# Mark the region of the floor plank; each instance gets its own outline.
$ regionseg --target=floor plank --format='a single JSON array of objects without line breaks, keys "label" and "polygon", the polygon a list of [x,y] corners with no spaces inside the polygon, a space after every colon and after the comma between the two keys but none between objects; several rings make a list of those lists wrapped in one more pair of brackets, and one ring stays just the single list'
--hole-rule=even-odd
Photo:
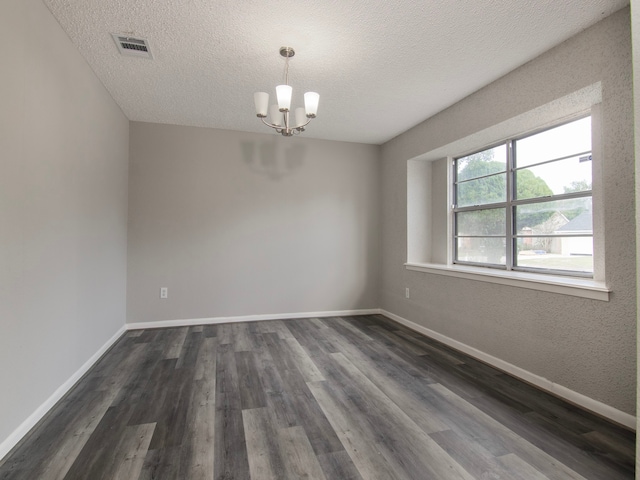
[{"label": "floor plank", "polygon": [[219,345],[216,363],[216,405],[214,429],[215,436],[214,445],[214,478],[228,480],[234,479],[241,480],[250,477],[243,423],[239,385],[233,342]]},{"label": "floor plank", "polygon": [[242,410],[243,418],[251,477],[254,479],[277,480],[281,477],[284,470],[283,460],[281,452],[277,442],[277,426],[272,421],[268,408]]},{"label": "floor plank", "polygon": [[356,480],[364,480],[357,469],[346,451],[341,451],[341,452],[319,455],[318,459],[327,479]]},{"label": "floor plank", "polygon": [[306,434],[305,430],[302,427],[298,426],[279,430],[277,434],[278,444],[282,457],[286,459],[284,463],[284,478],[292,480],[299,479],[322,480],[326,480],[322,469]]},{"label": "floor plank", "polygon": [[331,388],[328,382],[316,382],[308,385],[340,439],[347,453],[363,478],[369,480],[385,480],[397,478],[392,468],[382,456],[371,441],[375,436],[369,423],[356,414],[354,415],[347,405],[348,401],[341,398],[340,392]]},{"label": "floor plank", "polygon": [[214,477],[214,447],[215,435],[214,428],[215,422],[216,364],[217,342],[215,338],[205,336],[201,344],[196,362],[191,402],[189,403],[185,430],[181,444],[179,478],[186,478],[196,480],[208,480]]}]

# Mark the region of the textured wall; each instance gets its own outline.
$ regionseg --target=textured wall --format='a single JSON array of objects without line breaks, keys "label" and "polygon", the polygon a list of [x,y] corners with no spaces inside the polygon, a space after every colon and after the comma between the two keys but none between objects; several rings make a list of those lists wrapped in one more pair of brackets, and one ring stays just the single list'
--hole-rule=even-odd
[{"label": "textured wall", "polygon": [[[379,247],[379,146],[283,137],[273,134],[255,134],[221,130],[133,122],[131,126],[128,267],[128,323],[138,322],[263,314],[279,314],[378,307]],[[159,300],[159,287],[169,287],[169,299]]]},{"label": "textured wall", "polygon": [[0,268],[0,443],[64,383],[125,324],[128,121],[40,0],[3,0],[0,4],[0,58],[2,62],[0,80]]},{"label": "textured wall", "polygon": [[[381,306],[387,310],[583,394],[631,414],[635,413],[635,335],[636,313],[634,178],[633,121],[631,77],[631,54],[629,9],[624,9],[567,41],[384,145],[382,149],[382,265]],[[542,106],[598,82],[602,84],[602,115],[603,183],[607,282],[612,291],[610,303],[405,270],[406,257],[407,160],[433,150]],[[411,299],[404,299],[404,287],[411,287]]]},{"label": "textured wall", "polygon": [[[631,3],[631,16],[633,64],[633,81],[635,93],[640,90],[640,0],[633,0]],[[636,171],[640,170],[640,94],[634,93],[634,128],[635,150],[635,159]],[[636,194],[636,240],[638,240],[639,234],[637,226],[640,224],[640,197]],[[636,478],[640,478],[640,442],[636,442]],[[640,405],[640,372],[637,372],[637,405]],[[640,178],[636,177],[636,192],[640,191]],[[636,245],[637,259],[640,258],[640,241]],[[637,349],[637,357],[640,361],[640,342],[638,342]],[[636,270],[637,281],[640,283],[640,269]],[[638,423],[636,431],[640,428],[640,418],[636,417]],[[637,313],[637,320],[640,318]]]}]

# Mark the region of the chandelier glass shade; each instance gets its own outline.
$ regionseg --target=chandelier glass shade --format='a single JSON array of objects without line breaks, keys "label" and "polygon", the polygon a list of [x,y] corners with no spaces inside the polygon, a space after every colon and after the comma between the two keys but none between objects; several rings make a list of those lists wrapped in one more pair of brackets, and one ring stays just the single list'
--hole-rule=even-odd
[{"label": "chandelier glass shade", "polygon": [[[276,86],[276,92],[277,104],[273,104],[269,107],[269,94],[265,92],[255,92],[254,99],[257,117],[261,119],[264,124],[273,129],[284,136],[291,136],[303,132],[312,119],[316,117],[318,108],[319,98],[319,94],[315,92],[308,92],[304,94],[304,107],[299,107],[295,109],[293,119],[290,118],[292,93],[293,89],[289,84],[288,77],[289,59],[295,55],[295,51],[290,47],[280,47],[280,55],[285,57],[285,61],[284,84]],[[268,113],[270,121],[265,120]]]}]

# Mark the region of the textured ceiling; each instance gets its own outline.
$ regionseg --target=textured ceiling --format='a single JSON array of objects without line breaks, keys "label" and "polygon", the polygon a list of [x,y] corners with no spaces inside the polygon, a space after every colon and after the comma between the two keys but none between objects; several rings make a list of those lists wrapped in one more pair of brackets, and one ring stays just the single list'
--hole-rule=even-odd
[{"label": "textured ceiling", "polygon": [[[385,142],[628,4],[628,0],[313,0],[44,0],[65,30],[130,120],[260,132],[270,132],[254,115],[253,92],[268,91],[275,100],[275,85],[281,83],[284,60],[278,53],[280,46],[294,46],[297,55],[290,62],[290,83],[294,88],[293,107],[302,106],[302,94],[309,90],[321,93],[318,116],[303,134],[308,137],[378,144]],[[148,39],[154,59],[150,60],[120,55],[110,33],[128,34]]]}]

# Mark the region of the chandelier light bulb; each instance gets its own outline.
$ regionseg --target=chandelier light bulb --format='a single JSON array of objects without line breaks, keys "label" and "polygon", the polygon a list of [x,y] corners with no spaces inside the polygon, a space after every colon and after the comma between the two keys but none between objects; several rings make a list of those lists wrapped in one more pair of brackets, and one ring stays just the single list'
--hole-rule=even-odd
[{"label": "chandelier light bulb", "polygon": [[276,87],[277,99],[280,111],[283,112],[287,112],[290,110],[292,94],[292,87],[288,85],[280,85]]},{"label": "chandelier light bulb", "polygon": [[269,94],[265,92],[256,92],[254,95],[254,99],[257,117],[263,118],[267,116],[268,107],[269,101]]},{"label": "chandelier light bulb", "polygon": [[315,118],[317,114],[318,107],[319,101],[319,94],[315,92],[307,92],[304,96],[306,116],[310,118]]},{"label": "chandelier light bulb", "polygon": [[283,126],[283,116],[284,118],[283,112],[279,111],[279,107],[277,104],[273,104],[270,108],[270,113],[271,123],[276,126]]},{"label": "chandelier light bulb", "polygon": [[306,125],[307,119],[305,109],[306,108],[300,107],[299,107],[295,109],[295,113],[296,127],[300,127],[304,128],[305,123]]}]

